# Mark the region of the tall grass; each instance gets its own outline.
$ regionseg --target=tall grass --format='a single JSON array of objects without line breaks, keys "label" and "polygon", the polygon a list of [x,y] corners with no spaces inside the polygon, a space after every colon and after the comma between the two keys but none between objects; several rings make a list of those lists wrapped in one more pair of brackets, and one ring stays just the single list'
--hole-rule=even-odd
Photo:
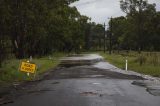
[{"label": "tall grass", "polygon": [[111,55],[107,54],[105,54],[101,52],[101,55],[103,55],[107,61],[116,66],[123,69],[125,68],[125,60],[127,56],[128,62],[128,66],[129,70],[131,70],[141,73],[148,74],[154,76],[160,77],[160,52],[143,52],[140,54],[136,52],[132,51],[133,52],[127,52],[121,51],[119,54],[115,52],[115,53]]},{"label": "tall grass", "polygon": [[145,64],[157,66],[160,65],[160,53],[156,52],[149,53],[145,52],[137,56],[137,61],[135,61],[140,63],[140,65],[141,65]]}]

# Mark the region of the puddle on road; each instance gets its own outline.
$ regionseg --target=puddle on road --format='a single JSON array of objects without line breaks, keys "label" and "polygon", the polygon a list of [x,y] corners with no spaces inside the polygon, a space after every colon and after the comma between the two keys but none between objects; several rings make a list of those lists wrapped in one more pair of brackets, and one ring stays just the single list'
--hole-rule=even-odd
[{"label": "puddle on road", "polygon": [[103,94],[100,94],[96,92],[83,92],[79,94],[82,96],[94,96],[103,97]]},{"label": "puddle on road", "polygon": [[80,95],[85,96],[94,96],[98,95],[98,93],[92,92],[84,92],[80,93]]},{"label": "puddle on road", "polygon": [[143,87],[146,87],[147,85],[144,80],[140,81],[133,81],[132,84],[135,85]]},{"label": "puddle on road", "polygon": [[143,87],[145,87],[147,92],[151,94],[152,95],[156,96],[160,96],[160,82],[158,81],[157,83],[157,81],[143,80],[136,80],[138,81],[133,81],[132,84],[135,85]]},{"label": "puddle on road", "polygon": [[146,90],[151,94],[155,96],[160,96],[160,86],[157,88],[156,89],[153,85],[153,87],[148,87]]}]

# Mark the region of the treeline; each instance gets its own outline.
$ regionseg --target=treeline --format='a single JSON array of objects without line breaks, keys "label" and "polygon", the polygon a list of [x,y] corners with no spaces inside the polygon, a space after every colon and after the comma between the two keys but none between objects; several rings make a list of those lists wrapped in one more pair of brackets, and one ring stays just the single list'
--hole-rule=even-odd
[{"label": "treeline", "polygon": [[87,48],[87,35],[88,35],[90,31],[89,30],[90,27],[89,18],[80,14],[75,7],[70,7],[69,5],[73,2],[78,1],[76,0],[0,0],[0,64],[2,61],[6,56],[8,52],[12,53],[13,54],[18,58],[23,58],[31,56],[42,56],[46,55],[55,51],[68,51],[66,52],[73,51],[78,52],[81,47]]},{"label": "treeline", "polygon": [[124,18],[124,16],[113,18],[110,20],[109,24],[109,28],[108,30],[110,34],[112,43],[112,49],[121,50],[119,49],[128,50],[135,50],[139,51],[139,52],[143,50],[146,51],[160,51],[160,12],[158,11],[156,11],[156,4],[150,4],[146,1],[148,0],[121,0],[120,2],[121,10],[127,14]]}]

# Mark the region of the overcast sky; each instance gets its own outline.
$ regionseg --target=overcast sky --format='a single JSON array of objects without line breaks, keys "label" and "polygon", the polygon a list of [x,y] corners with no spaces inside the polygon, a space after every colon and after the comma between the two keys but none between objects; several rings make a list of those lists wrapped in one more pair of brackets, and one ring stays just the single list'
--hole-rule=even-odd
[{"label": "overcast sky", "polygon": [[[97,23],[104,23],[104,21],[107,25],[109,19],[108,18],[112,16],[113,17],[115,17],[125,15],[121,10],[120,8],[120,4],[119,1],[121,0],[79,0],[79,1],[72,4],[70,5],[72,6],[76,6],[79,12],[83,15],[85,15],[92,18],[92,22],[93,21]],[[150,4],[151,3],[156,3],[157,10],[160,10],[160,0],[148,0]]]}]

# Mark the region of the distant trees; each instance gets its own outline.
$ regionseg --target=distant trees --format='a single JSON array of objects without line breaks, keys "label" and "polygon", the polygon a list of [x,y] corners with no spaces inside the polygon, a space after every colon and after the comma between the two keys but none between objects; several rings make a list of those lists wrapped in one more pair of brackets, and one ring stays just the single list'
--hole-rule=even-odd
[{"label": "distant trees", "polygon": [[6,49],[5,45],[9,45],[11,49],[11,53],[15,55],[18,59],[23,58],[31,56],[43,56],[51,53],[54,51],[74,51],[78,52],[80,48],[80,46],[84,47],[86,39],[85,41],[86,36],[90,36],[87,33],[89,29],[89,24],[88,22],[89,18],[80,14],[75,7],[70,7],[69,4],[78,0],[13,0],[15,1],[9,0],[0,0],[0,64],[6,54]]},{"label": "distant trees", "polygon": [[92,23],[88,23],[87,27],[86,25],[85,43],[84,41],[85,45],[85,50],[102,50],[103,49],[104,41],[104,26],[101,24],[97,24],[94,22],[90,22]]},{"label": "distant trees", "polygon": [[160,31],[159,33],[160,25],[160,16],[158,11],[157,13],[155,6],[157,5],[155,4],[150,4],[146,1],[148,0],[121,0],[120,3],[121,9],[127,14],[126,17],[117,17],[112,19],[113,38],[113,45],[115,49],[119,48],[129,50],[136,50],[140,52],[142,50],[153,51],[160,51],[160,47],[157,45],[160,45]]}]

